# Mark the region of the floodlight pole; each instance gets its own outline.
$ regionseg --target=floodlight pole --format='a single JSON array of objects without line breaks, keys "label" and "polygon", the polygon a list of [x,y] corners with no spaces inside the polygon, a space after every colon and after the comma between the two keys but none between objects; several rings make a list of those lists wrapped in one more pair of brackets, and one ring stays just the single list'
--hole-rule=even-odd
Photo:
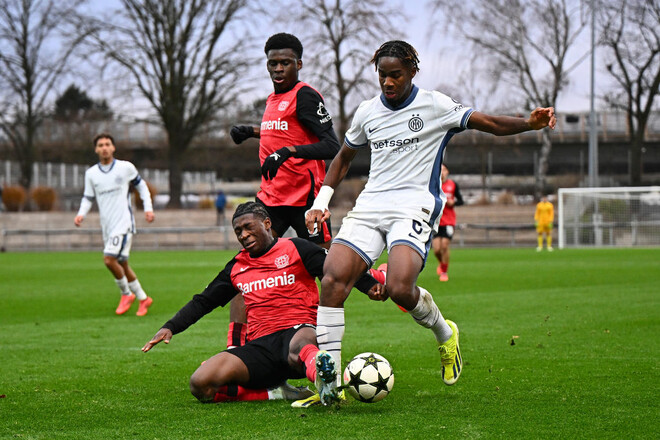
[{"label": "floodlight pole", "polygon": [[595,108],[595,48],[596,44],[595,39],[595,0],[591,0],[591,80],[590,103],[590,115],[589,120],[590,124],[589,135],[589,187],[595,187],[599,186],[598,167],[598,141],[597,124]]}]

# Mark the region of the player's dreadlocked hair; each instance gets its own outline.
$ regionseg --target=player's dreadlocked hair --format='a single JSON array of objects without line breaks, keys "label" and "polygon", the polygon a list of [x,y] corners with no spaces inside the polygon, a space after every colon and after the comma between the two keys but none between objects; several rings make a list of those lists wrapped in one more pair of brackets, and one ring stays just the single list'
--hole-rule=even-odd
[{"label": "player's dreadlocked hair", "polygon": [[299,39],[295,36],[291,34],[285,33],[279,33],[271,36],[266,42],[264,50],[267,55],[270,50],[287,49],[291,49],[297,55],[298,59],[302,59],[303,50],[303,46]]},{"label": "player's dreadlocked hair", "polygon": [[415,72],[419,71],[418,65],[420,61],[419,61],[417,52],[414,47],[405,41],[397,40],[393,40],[385,43],[376,51],[371,61],[377,68],[378,61],[382,57],[392,57],[399,58],[403,64],[408,66]]},{"label": "player's dreadlocked hair", "polygon": [[259,203],[250,201],[242,204],[238,205],[232,218],[232,222],[237,218],[244,215],[248,214],[252,214],[256,217],[264,220],[269,217],[268,213],[263,205]]}]

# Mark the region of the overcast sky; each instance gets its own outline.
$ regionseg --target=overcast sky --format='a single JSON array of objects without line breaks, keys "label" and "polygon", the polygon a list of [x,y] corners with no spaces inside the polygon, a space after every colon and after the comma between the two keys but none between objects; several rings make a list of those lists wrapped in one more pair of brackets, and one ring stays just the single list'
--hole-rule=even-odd
[{"label": "overcast sky", "polygon": [[[461,64],[467,69],[469,65],[466,58],[470,56],[470,51],[464,47],[457,41],[451,39],[451,34],[446,34],[444,41],[429,37],[428,33],[431,26],[442,27],[437,23],[431,23],[428,8],[424,6],[427,1],[419,0],[413,0],[404,2],[404,9],[411,19],[411,25],[405,27],[404,31],[408,34],[410,41],[420,53],[421,69],[416,82],[420,87],[440,89],[443,84],[451,83],[452,63]],[[560,112],[587,112],[590,108],[590,59],[587,55],[571,73],[569,86],[561,92],[556,106]],[[588,53],[590,46],[590,32],[584,32],[577,46],[568,54],[572,64]],[[598,62],[599,52],[597,48],[596,55],[597,60],[596,81],[596,89],[602,89],[611,86],[612,82],[608,74],[602,71],[604,66]],[[451,63],[443,63],[440,53],[448,53]],[[483,107],[483,103],[464,102],[464,104],[476,107]]]},{"label": "overcast sky", "polygon": [[[437,37],[442,30],[438,17],[432,20],[426,0],[386,0],[396,7],[403,5],[403,10],[409,19],[399,31],[403,33],[404,39],[411,43],[419,52],[421,70],[415,80],[416,85],[424,88],[440,90],[463,101],[463,104],[486,111],[492,111],[494,98],[492,91],[482,90],[481,98],[461,93],[459,82],[454,78],[457,70],[469,71],[469,61],[470,51],[453,38],[451,33],[444,33],[441,39]],[[561,92],[557,104],[557,111],[562,112],[588,112],[590,105],[589,97],[590,87],[590,60],[588,55],[571,74],[569,86]],[[254,97],[265,97],[272,88],[263,64],[262,69],[253,71],[255,88]],[[585,31],[579,46],[572,51],[573,61],[588,53],[590,44],[589,33]],[[128,103],[117,103],[117,97],[109,96],[109,92],[90,85],[94,97],[107,98],[112,108],[123,107]],[[601,90],[612,85],[612,81],[601,67],[597,67],[596,88]],[[270,25],[259,28],[263,41],[271,34],[282,31],[295,32],[285,27]],[[118,0],[92,0],[93,7],[104,12],[119,4]],[[143,113],[134,102],[132,106],[134,112]],[[482,85],[486,88],[486,81],[477,81],[477,89]],[[376,74],[370,69],[375,86],[377,83]],[[429,32],[433,25],[435,34],[431,38]],[[300,78],[306,80],[304,68]],[[257,49],[260,55],[262,44],[258,44]],[[390,38],[384,35],[383,42]],[[602,55],[597,52],[597,60]],[[268,2],[271,6],[277,2]]]}]

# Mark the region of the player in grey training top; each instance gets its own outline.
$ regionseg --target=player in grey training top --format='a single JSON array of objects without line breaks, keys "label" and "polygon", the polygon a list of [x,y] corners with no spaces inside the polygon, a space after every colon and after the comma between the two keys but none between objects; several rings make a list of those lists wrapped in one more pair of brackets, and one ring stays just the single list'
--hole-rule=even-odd
[{"label": "player in grey training top", "polygon": [[96,199],[99,211],[104,243],[104,263],[113,275],[122,295],[115,313],[122,314],[127,312],[137,297],[139,303],[138,316],[145,316],[153,300],[146,295],[128,261],[133,235],[136,231],[134,218],[130,202],[130,184],[137,189],[143,202],[146,221],[151,223],[154,219],[151,195],[147,185],[141,178],[136,168],[131,162],[114,159],[115,145],[111,135],[104,133],[96,136],[94,140],[95,151],[100,162],[86,170],[84,192],[79,210],[74,220],[75,226],[80,226],[85,216],[91,209],[93,200]]}]

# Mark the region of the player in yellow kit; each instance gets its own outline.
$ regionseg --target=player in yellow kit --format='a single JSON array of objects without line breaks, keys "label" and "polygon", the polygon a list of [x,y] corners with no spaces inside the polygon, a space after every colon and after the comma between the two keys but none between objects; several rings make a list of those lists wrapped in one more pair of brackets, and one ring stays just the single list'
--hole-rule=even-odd
[{"label": "player in yellow kit", "polygon": [[537,253],[543,250],[543,234],[546,234],[547,242],[547,251],[553,251],[552,242],[552,234],[554,215],[554,207],[550,201],[549,203],[547,196],[543,196],[540,202],[536,205],[536,209],[534,217],[535,225],[538,236],[537,239],[538,240]]}]

